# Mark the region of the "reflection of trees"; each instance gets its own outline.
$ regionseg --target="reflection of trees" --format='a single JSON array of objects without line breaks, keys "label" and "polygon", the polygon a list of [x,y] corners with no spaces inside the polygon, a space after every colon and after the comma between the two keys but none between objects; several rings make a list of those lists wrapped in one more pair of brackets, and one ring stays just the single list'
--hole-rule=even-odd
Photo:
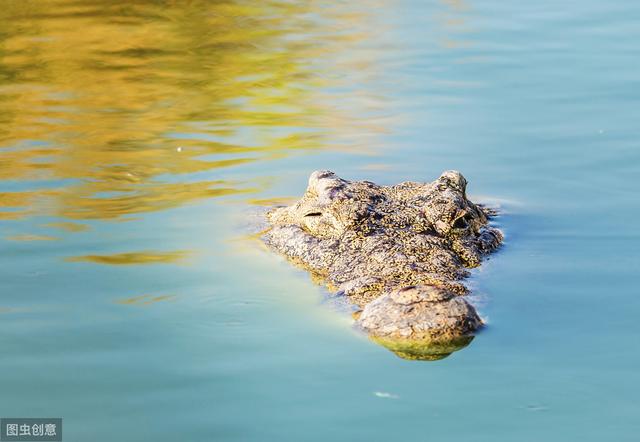
[{"label": "reflection of trees", "polygon": [[[349,115],[340,114],[322,98],[320,90],[329,84],[326,60],[347,44],[362,38],[357,29],[365,17],[333,9],[321,8],[312,2],[171,2],[139,1],[125,6],[106,1],[81,2],[66,0],[6,2],[0,14],[0,179],[27,182],[30,190],[0,194],[0,209],[0,219],[15,218],[39,211],[77,219],[112,219],[123,215],[174,207],[193,200],[243,191],[243,186],[216,178],[215,170],[261,160],[289,150],[321,147],[329,133],[338,133],[349,125]],[[179,184],[174,174],[195,174]],[[45,179],[49,185],[42,191],[36,181]],[[208,171],[206,181],[194,173]]]}]

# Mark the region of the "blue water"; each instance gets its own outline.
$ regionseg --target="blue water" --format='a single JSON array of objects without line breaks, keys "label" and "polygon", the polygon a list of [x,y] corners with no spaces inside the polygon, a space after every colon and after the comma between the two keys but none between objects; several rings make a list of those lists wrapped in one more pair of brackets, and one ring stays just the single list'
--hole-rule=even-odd
[{"label": "blue water", "polygon": [[[99,2],[8,3],[0,15],[4,30],[0,36],[0,350],[0,417],[63,417],[65,441],[356,441],[360,440],[535,441],[637,441],[640,428],[638,329],[640,306],[637,285],[640,206],[635,179],[640,175],[638,108],[640,104],[640,5],[636,2],[514,2],[456,0],[344,3],[330,5],[244,2],[117,6]],[[434,363],[403,360],[354,331],[349,316],[334,309],[308,275],[265,250],[250,234],[256,207],[302,194],[311,170],[332,169],[344,177],[390,184],[405,180],[432,180],[447,168],[464,172],[472,199],[499,205],[506,245],[471,276],[473,299],[488,325],[468,347]]]}]

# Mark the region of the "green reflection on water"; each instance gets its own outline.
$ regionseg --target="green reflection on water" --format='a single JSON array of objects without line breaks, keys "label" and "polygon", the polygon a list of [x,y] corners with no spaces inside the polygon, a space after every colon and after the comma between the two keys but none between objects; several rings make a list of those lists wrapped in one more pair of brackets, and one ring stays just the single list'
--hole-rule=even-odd
[{"label": "green reflection on water", "polygon": [[385,347],[403,359],[411,360],[432,361],[444,359],[453,353],[462,349],[468,346],[474,338],[474,336],[464,336],[449,340],[443,341],[408,339],[395,339],[370,336],[370,339],[374,342]]},{"label": "green reflection on water", "polygon": [[67,258],[66,260],[70,262],[92,262],[101,264],[120,265],[143,264],[172,263],[182,260],[190,254],[186,251],[171,251],[167,252],[145,251],[139,252],[123,253],[107,255],[87,255]]},{"label": "green reflection on water", "polygon": [[[239,1],[217,2],[194,1],[181,3],[144,1],[126,5],[104,1],[82,2],[63,0],[6,2],[0,12],[0,179],[25,184],[20,189],[0,194],[0,219],[18,219],[42,214],[74,219],[116,219],[127,215],[173,208],[195,200],[260,190],[265,183],[231,181],[220,176],[220,170],[269,160],[295,150],[320,148],[331,144],[330,139],[351,132],[356,113],[347,104],[350,92],[340,91],[341,107],[336,107],[326,88],[339,86],[339,76],[344,76],[349,64],[357,64],[357,71],[367,71],[367,59],[340,61],[338,55],[368,36],[367,14],[351,12],[347,6],[320,7],[317,3],[269,1],[252,4]],[[54,180],[54,185],[43,186],[43,180]],[[370,123],[367,132],[380,130]]]}]

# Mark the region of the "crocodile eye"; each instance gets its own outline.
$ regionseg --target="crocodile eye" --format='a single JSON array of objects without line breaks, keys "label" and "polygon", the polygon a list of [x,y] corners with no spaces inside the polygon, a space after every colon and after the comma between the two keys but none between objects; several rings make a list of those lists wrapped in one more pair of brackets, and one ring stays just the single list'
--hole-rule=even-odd
[{"label": "crocodile eye", "polygon": [[306,217],[317,217],[322,216],[322,213],[320,212],[311,212],[304,215]]},{"label": "crocodile eye", "polygon": [[465,229],[468,227],[470,222],[473,218],[472,214],[466,213],[465,215],[458,218],[454,220],[452,227],[456,229]]},{"label": "crocodile eye", "polygon": [[466,228],[468,225],[467,221],[463,218],[465,217],[461,217],[457,219],[456,219],[453,224],[453,228],[462,229]]}]

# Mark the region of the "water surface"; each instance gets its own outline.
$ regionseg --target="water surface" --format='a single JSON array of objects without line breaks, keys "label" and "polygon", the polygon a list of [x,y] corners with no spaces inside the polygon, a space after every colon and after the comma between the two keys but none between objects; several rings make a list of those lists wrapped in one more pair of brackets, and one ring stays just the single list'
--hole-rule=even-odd
[{"label": "water surface", "polygon": [[[635,182],[640,172],[638,141],[640,6],[634,2],[381,1],[353,2],[140,2],[62,1],[4,1],[0,10],[0,349],[0,416],[63,416],[65,440],[306,441],[346,440],[633,441],[640,430],[637,273],[640,207]],[[255,209],[299,196],[312,169],[329,168],[345,177],[389,184],[404,180],[432,180],[447,168],[464,172],[472,198],[501,205],[506,245],[473,275],[474,302],[489,325],[468,347],[438,362],[405,361],[352,330],[349,316],[335,311],[309,276],[263,249],[247,235]]]}]

